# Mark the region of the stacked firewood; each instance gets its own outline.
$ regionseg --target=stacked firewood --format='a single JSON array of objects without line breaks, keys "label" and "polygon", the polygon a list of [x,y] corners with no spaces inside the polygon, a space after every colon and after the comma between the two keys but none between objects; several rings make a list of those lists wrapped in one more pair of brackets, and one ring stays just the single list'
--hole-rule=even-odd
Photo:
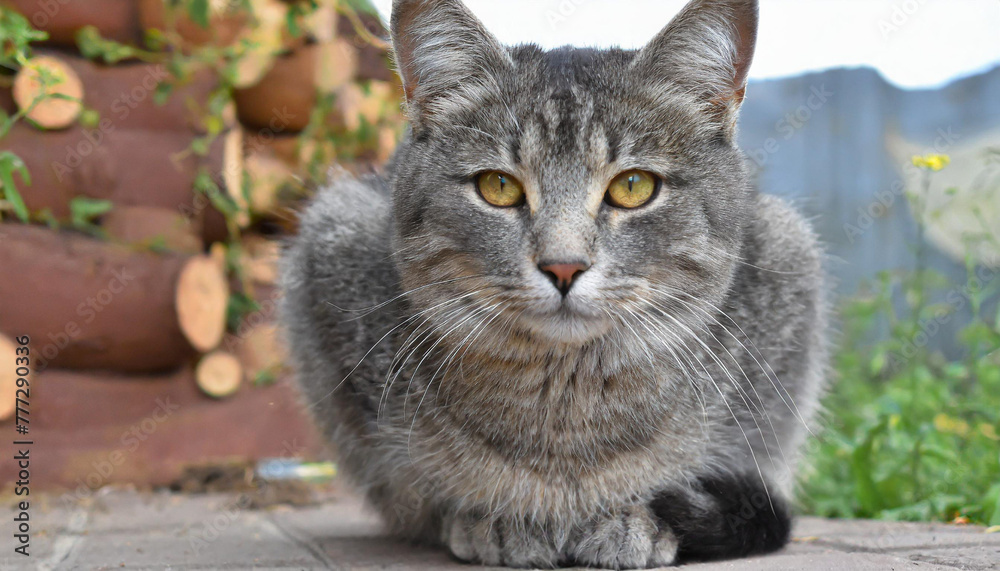
[{"label": "stacked firewood", "polygon": [[[5,0],[49,36],[10,82],[0,84],[0,109],[23,117],[0,142],[0,146],[21,158],[31,179],[15,174],[14,180],[32,224],[17,220],[6,207],[0,227],[0,355],[13,351],[12,337],[30,336],[37,366],[143,374],[194,365],[199,386],[212,397],[234,393],[245,380],[276,373],[284,361],[272,316],[280,236],[295,230],[297,208],[335,160],[349,158],[361,165],[384,161],[393,150],[400,123],[400,93],[389,68],[378,19],[339,9],[334,0],[308,1],[309,11],[292,2],[250,0],[250,10],[231,2],[213,2],[207,27],[167,0],[99,0],[52,2],[50,11],[34,0]],[[86,58],[78,49],[81,29],[105,39],[148,50],[236,50],[241,54],[224,70],[202,69],[179,80],[169,64],[128,53],[112,65]],[[77,203],[81,200],[111,205],[94,216],[88,232],[79,232]],[[257,321],[234,319],[234,307],[256,299]],[[0,393],[0,420],[10,413],[13,390]],[[209,111],[221,89],[231,103],[215,113]],[[149,36],[174,38],[168,47],[149,48]]]}]

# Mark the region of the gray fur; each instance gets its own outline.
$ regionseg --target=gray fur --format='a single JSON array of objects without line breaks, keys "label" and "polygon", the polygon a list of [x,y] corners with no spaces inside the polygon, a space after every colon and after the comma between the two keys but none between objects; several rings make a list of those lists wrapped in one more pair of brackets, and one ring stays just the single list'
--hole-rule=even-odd
[{"label": "gray fur", "polygon": [[[821,253],[811,228],[787,204],[752,190],[733,129],[753,46],[745,30],[757,28],[755,0],[696,0],[643,51],[503,48],[458,0],[396,0],[392,32],[406,89],[412,129],[383,177],[336,179],[304,213],[301,232],[284,258],[284,319],[300,384],[313,417],[336,449],[340,468],[358,484],[394,533],[443,545],[460,559],[522,567],[554,567],[568,562],[619,569],[673,563],[678,541],[650,510],[649,503],[659,492],[690,493],[693,503],[707,503],[690,484],[701,477],[730,474],[760,478],[775,501],[789,496],[797,453],[812,418],[826,369],[826,324]],[[600,201],[612,177],[635,167],[657,173],[666,181],[659,197],[633,212],[615,209]],[[505,170],[523,181],[529,201],[521,208],[499,209],[480,199],[472,181],[477,172]],[[536,266],[540,260],[591,261],[565,300]]]}]

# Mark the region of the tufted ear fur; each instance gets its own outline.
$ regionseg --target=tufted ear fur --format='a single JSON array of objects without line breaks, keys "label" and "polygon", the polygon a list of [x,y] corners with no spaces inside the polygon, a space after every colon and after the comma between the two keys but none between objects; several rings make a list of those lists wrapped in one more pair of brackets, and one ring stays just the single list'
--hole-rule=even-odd
[{"label": "tufted ear fur", "polygon": [[392,7],[391,32],[396,64],[403,82],[410,120],[416,126],[423,126],[457,109],[473,108],[487,96],[498,91],[514,66],[508,52],[460,0],[395,0]]},{"label": "tufted ear fur", "polygon": [[713,119],[720,121],[728,136],[733,136],[738,112],[745,95],[747,79],[755,50],[759,16],[758,0],[693,0],[637,55],[632,67],[643,77],[652,78],[655,82],[677,86],[681,91],[694,95]]}]

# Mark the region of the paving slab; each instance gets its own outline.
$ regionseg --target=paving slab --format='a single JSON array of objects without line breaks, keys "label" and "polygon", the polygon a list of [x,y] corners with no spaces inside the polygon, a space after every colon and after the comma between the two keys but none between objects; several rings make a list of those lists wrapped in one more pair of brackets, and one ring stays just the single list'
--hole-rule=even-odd
[{"label": "paving slab", "polygon": [[[186,495],[108,489],[87,498],[45,497],[33,503],[31,558],[12,555],[9,535],[1,542],[6,552],[0,555],[0,570],[97,570],[112,569],[192,571],[217,569],[292,570],[369,570],[468,571],[480,568],[459,564],[440,551],[412,547],[383,536],[378,519],[357,499],[342,493],[309,507],[275,507],[264,510],[252,509],[246,497],[234,494]],[[796,525],[794,541],[784,550],[771,556],[687,566],[693,571],[850,570],[1000,570],[1000,535],[974,526],[826,520],[802,517]],[[14,513],[9,501],[0,511],[4,521],[10,521]]]}]

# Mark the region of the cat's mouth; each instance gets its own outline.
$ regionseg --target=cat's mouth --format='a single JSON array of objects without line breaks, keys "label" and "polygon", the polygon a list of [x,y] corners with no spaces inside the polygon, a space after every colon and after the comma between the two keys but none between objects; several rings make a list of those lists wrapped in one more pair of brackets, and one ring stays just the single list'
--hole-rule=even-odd
[{"label": "cat's mouth", "polygon": [[540,312],[526,312],[523,318],[524,324],[536,335],[545,340],[561,343],[574,344],[584,344],[609,333],[612,327],[612,321],[607,315],[594,311],[590,308],[581,308],[579,303],[573,303],[568,300],[563,300],[556,308]]}]

